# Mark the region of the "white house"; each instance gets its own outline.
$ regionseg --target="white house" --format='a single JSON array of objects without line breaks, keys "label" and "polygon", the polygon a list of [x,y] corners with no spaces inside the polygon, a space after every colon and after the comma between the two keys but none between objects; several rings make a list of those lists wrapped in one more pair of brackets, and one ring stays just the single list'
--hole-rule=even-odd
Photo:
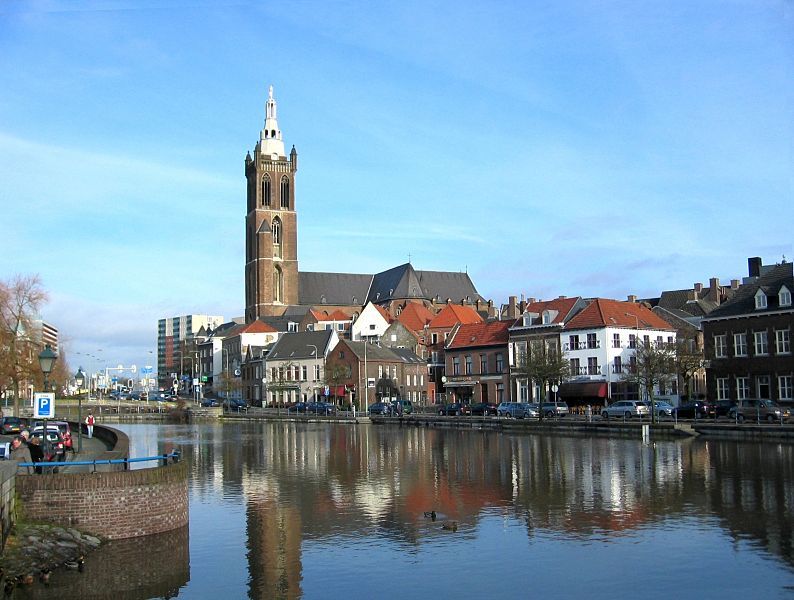
[{"label": "white house", "polygon": [[356,341],[361,341],[366,340],[373,341],[378,339],[384,334],[390,323],[391,319],[386,311],[370,302],[368,302],[362,310],[358,318],[352,323],[351,330],[351,340]]}]

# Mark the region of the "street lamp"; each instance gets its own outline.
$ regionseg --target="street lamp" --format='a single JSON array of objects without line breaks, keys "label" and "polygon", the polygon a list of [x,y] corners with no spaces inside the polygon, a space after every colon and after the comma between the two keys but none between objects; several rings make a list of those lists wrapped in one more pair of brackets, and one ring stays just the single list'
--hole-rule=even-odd
[{"label": "street lamp", "polygon": [[[58,357],[56,353],[52,349],[48,343],[38,356],[39,364],[44,377],[44,388],[45,392],[49,392],[49,383],[48,378],[53,369],[55,363]],[[45,452],[49,453],[49,441],[47,433],[47,420],[45,416],[43,420],[43,440],[45,448]]]},{"label": "street lamp", "polygon": [[75,381],[78,386],[78,418],[77,422],[78,438],[78,443],[77,452],[81,454],[82,438],[81,426],[82,424],[82,396],[79,392],[79,390],[87,379],[81,367],[79,367],[78,371],[75,375]]},{"label": "street lamp", "polygon": [[[307,344],[307,347],[313,347],[313,352],[315,363],[313,367],[316,373],[317,366],[316,366],[318,350],[316,345],[311,344]],[[316,394],[316,379],[314,375],[312,379],[313,383],[312,385],[313,389],[313,398],[315,405],[317,401]]]}]

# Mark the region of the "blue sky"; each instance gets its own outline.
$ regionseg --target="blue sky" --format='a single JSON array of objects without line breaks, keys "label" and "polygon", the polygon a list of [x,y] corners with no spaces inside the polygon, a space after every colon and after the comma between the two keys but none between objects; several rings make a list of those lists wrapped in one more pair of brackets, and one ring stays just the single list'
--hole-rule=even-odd
[{"label": "blue sky", "polygon": [[158,318],[193,313],[242,316],[245,191],[243,160],[259,138],[268,86],[274,85],[285,146],[298,149],[299,260],[301,270],[374,273],[411,260],[419,269],[468,271],[481,294],[501,304],[511,295],[651,296],[717,277],[726,280],[746,275],[746,257],[761,256],[768,263],[793,258],[794,188],[794,4],[785,0],[670,2],[297,2],[3,0],[0,5],[0,196],[4,220],[0,277],[38,272],[52,297],[42,315],[60,329],[68,351],[94,354],[109,364],[151,363]]}]

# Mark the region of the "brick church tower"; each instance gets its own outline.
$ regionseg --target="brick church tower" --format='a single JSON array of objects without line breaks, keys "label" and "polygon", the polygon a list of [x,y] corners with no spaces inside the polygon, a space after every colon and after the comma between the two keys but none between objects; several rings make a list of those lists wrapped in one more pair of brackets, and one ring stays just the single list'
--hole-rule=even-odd
[{"label": "brick church tower", "polygon": [[262,316],[277,316],[283,314],[287,306],[298,302],[297,214],[295,208],[295,176],[297,169],[297,153],[293,145],[288,159],[285,152],[282,135],[277,122],[277,109],[271,85],[266,106],[266,119],[252,157],[249,151],[245,160],[245,173],[247,180],[246,250],[245,275],[245,322],[251,322]]}]

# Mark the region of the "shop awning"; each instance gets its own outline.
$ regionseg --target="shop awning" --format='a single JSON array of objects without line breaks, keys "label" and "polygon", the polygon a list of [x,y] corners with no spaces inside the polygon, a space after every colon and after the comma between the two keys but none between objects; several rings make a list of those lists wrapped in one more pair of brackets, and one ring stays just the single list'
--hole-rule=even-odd
[{"label": "shop awning", "polygon": [[560,386],[559,394],[562,399],[571,398],[606,398],[608,394],[607,383],[603,382],[570,382],[565,383]]},{"label": "shop awning", "polygon": [[444,384],[446,388],[447,387],[474,387],[478,383],[473,381],[453,382],[449,382],[449,381]]}]

